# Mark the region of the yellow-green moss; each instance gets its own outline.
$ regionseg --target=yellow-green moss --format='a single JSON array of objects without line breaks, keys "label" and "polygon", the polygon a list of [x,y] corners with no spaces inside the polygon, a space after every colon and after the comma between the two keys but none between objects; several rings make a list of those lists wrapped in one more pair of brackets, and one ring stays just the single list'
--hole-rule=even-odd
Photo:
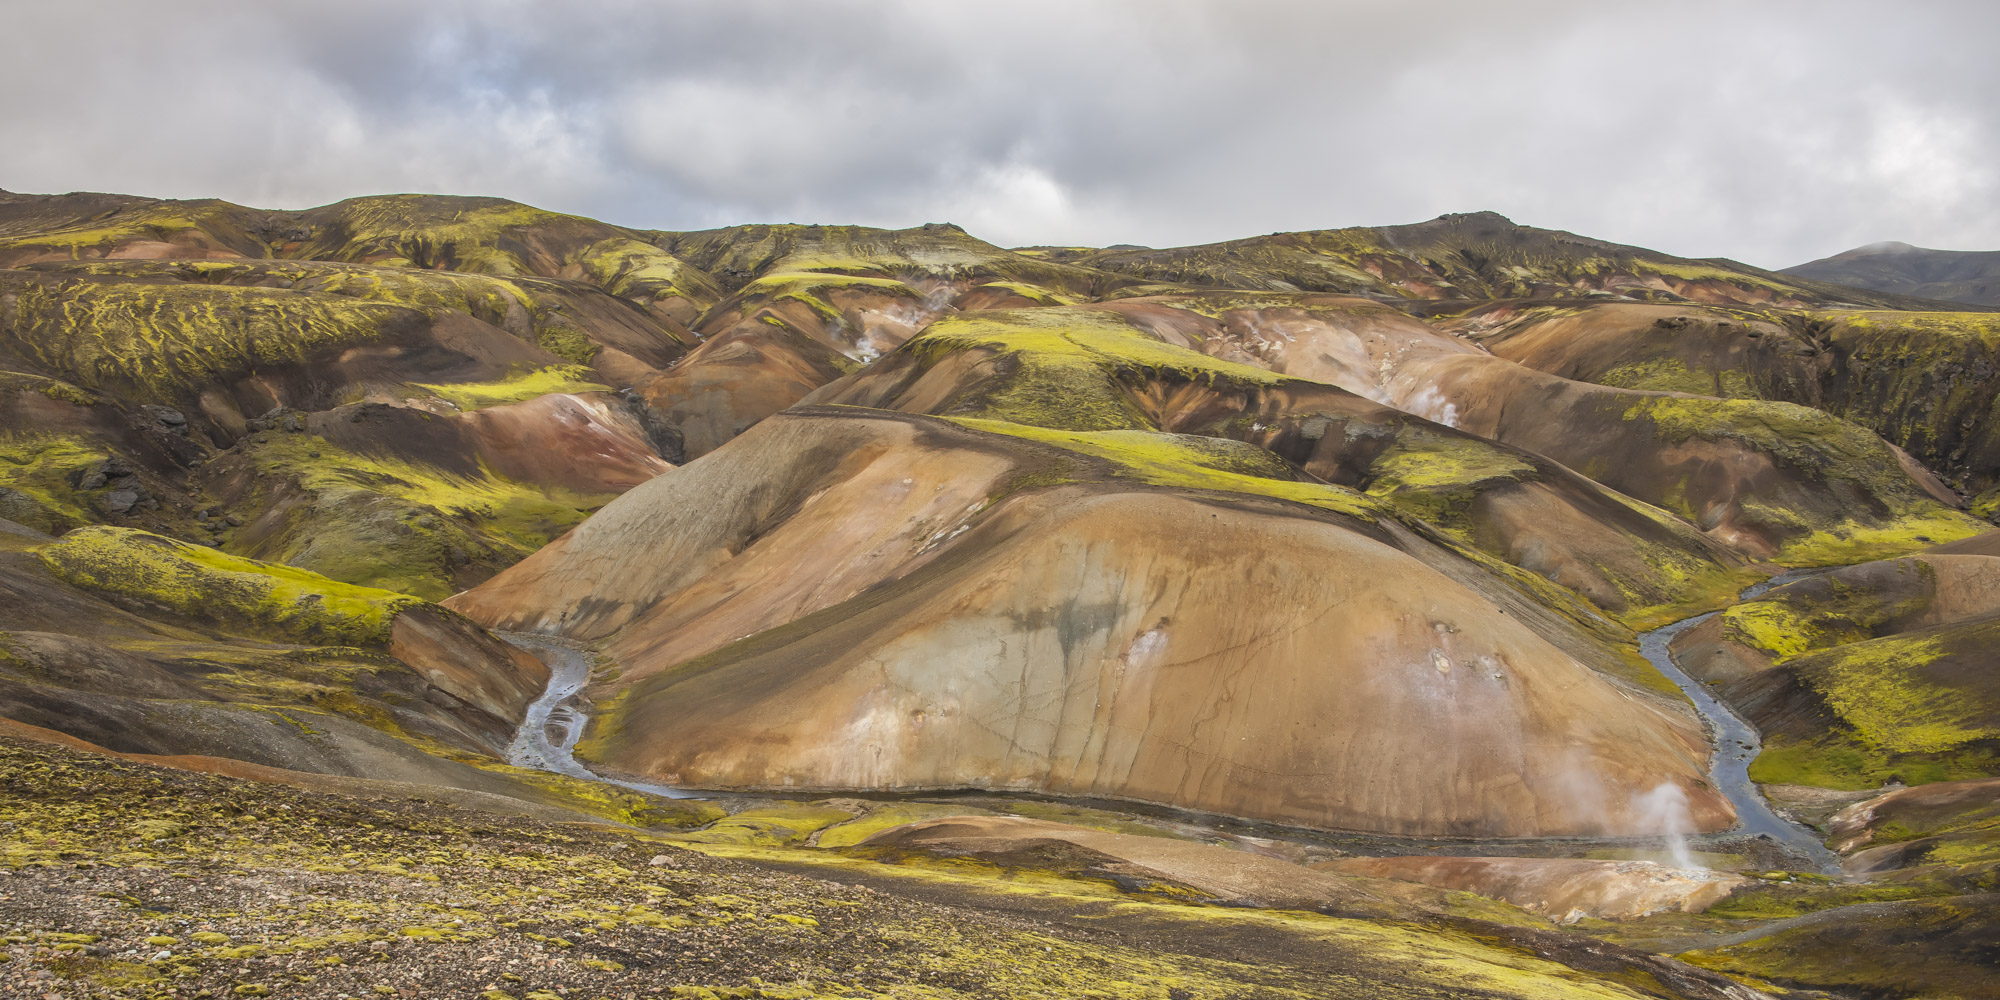
[{"label": "yellow-green moss", "polygon": [[342,349],[403,337],[443,312],[461,312],[535,343],[572,364],[588,364],[600,349],[565,307],[571,290],[548,280],[318,261],[117,261],[43,264],[0,281],[0,289],[16,297],[19,318],[10,332],[19,352],[86,389],[110,389],[149,402],[184,402],[207,386],[255,371],[315,363]]},{"label": "yellow-green moss", "polygon": [[1024,297],[1041,306],[1058,306],[1075,304],[1077,300],[1073,297],[1059,294],[1037,285],[1014,281],[993,281],[975,287],[974,291],[981,289],[993,289],[1007,292]]},{"label": "yellow-green moss", "polygon": [[557,773],[503,765],[486,758],[459,756],[461,760],[491,772],[502,774],[541,793],[526,796],[626,825],[644,828],[691,829],[710,825],[727,816],[727,812],[714,802],[698,799],[668,799],[643,794],[606,782],[587,780]]},{"label": "yellow-green moss", "polygon": [[241,558],[134,529],[90,525],[73,531],[38,551],[41,561],[53,574],[69,583],[182,614],[264,630],[310,642],[360,646],[386,644],[395,615],[422,602],[393,592],[348,585],[296,567]]},{"label": "yellow-green moss", "polygon": [[34,433],[0,432],[0,516],[45,532],[56,533],[97,519],[85,506],[86,496],[73,485],[90,467],[108,458],[108,453],[91,442],[75,436]]},{"label": "yellow-green moss", "polygon": [[1679,358],[1660,357],[1627,363],[1612,368],[1593,380],[1601,385],[1638,390],[1676,392],[1726,398],[1759,398],[1746,375],[1738,370],[1692,371]]},{"label": "yellow-green moss", "polygon": [[17,318],[10,335],[15,348],[41,365],[91,389],[117,389],[144,402],[166,402],[191,396],[218,379],[258,369],[307,363],[340,348],[376,342],[416,318],[400,306],[333,295],[300,295],[288,289],[172,283],[41,280],[13,282]]},{"label": "yellow-green moss", "polygon": [[1773,561],[1782,565],[1802,567],[1844,565],[1904,555],[1937,545],[1968,538],[1992,529],[1991,525],[1926,499],[1909,504],[1892,517],[1873,523],[1849,518],[1785,543]]},{"label": "yellow-green moss", "polygon": [[1773,601],[1751,601],[1725,609],[1721,614],[1725,635],[1729,638],[1763,652],[1775,662],[1812,649],[1867,638],[1866,633],[1848,633],[1828,642],[1821,628],[1786,604]]},{"label": "yellow-green moss", "polygon": [[705,273],[651,244],[628,238],[611,238],[592,245],[578,254],[577,262],[589,279],[614,295],[646,302],[679,297],[698,308],[711,305],[723,297]]},{"label": "yellow-green moss", "polygon": [[23,391],[38,392],[51,399],[79,406],[91,406],[100,401],[98,396],[68,383],[36,374],[0,370],[0,395]]},{"label": "yellow-green moss", "polygon": [[419,387],[467,411],[524,401],[552,393],[609,392],[611,387],[588,380],[595,373],[583,366],[569,365],[543,368],[517,373],[499,382],[438,384],[414,383]]},{"label": "yellow-green moss", "polygon": [[1011,366],[1000,386],[967,415],[1037,426],[1073,430],[1144,429],[1152,426],[1116,377],[1120,371],[1204,382],[1223,380],[1242,385],[1271,385],[1284,377],[1254,367],[1222,361],[1147,337],[1112,314],[1077,307],[987,311],[948,318],[931,325],[902,349],[919,357],[937,358],[959,351],[991,351]]},{"label": "yellow-green moss", "polygon": [[354,199],[340,204],[340,230],[348,242],[321,256],[355,259],[370,258],[396,266],[432,268],[449,262],[453,270],[506,276],[527,273],[524,260],[496,244],[510,231],[564,220],[589,225],[590,221],[504,201],[441,200],[429,195],[390,195]]},{"label": "yellow-green moss", "polygon": [[2000,516],[2000,485],[1977,495],[1968,505],[1968,511],[1971,515],[1992,524],[1996,516]]},{"label": "yellow-green moss", "polygon": [[1747,521],[1762,524],[1784,535],[1775,563],[1793,566],[1837,565],[1896,555],[1975,534],[1989,526],[1929,498],[1911,479],[1890,447],[1872,432],[1821,411],[1796,404],[1758,400],[1639,395],[1625,405],[1623,420],[1646,420],[1655,427],[1663,443],[1736,440],[1791,467],[1817,477],[1841,491],[1860,493],[1885,509],[1868,517],[1817,518],[1803,507],[1794,510],[1752,500],[1741,504]]},{"label": "yellow-green moss", "polygon": [[723,818],[707,828],[696,832],[676,835],[676,839],[697,843],[728,844],[751,846],[775,846],[801,844],[814,833],[831,825],[851,820],[855,814],[845,810],[803,803],[788,803],[751,809]]},{"label": "yellow-green moss", "polygon": [[399,591],[436,601],[457,591],[451,579],[451,548],[505,565],[520,560],[581,520],[612,497],[518,483],[483,469],[476,479],[383,455],[365,455],[340,449],[319,438],[302,435],[278,435],[251,448],[251,458],[268,483],[292,483],[316,495],[312,506],[292,508],[291,522],[253,554],[305,567],[344,582]]},{"label": "yellow-green moss", "polygon": [[1482,486],[1501,481],[1519,481],[1536,473],[1532,465],[1486,441],[1427,434],[1410,429],[1398,437],[1396,443],[1369,465],[1364,486],[1366,493],[1393,503],[1399,510],[1428,522],[1462,542],[1470,543],[1476,526],[1470,522],[1470,509]]},{"label": "yellow-green moss", "polygon": [[1115,474],[1162,486],[1251,494],[1300,503],[1370,520],[1381,514],[1381,507],[1359,492],[1342,486],[1294,480],[1282,461],[1255,446],[1233,440],[1139,430],[1069,431],[986,419],[950,418],[956,423],[977,430],[1023,438],[1110,461]]},{"label": "yellow-green moss", "polygon": [[0,247],[11,248],[44,247],[77,256],[84,250],[133,239],[165,241],[177,233],[204,228],[196,216],[199,206],[167,202],[163,203],[122,206],[112,216],[61,224],[41,231],[0,237]]},{"label": "yellow-green moss", "polygon": [[1829,706],[1873,745],[1891,753],[1941,753],[1971,742],[2000,738],[2000,726],[1991,722],[1991,710],[1978,694],[1937,684],[1922,676],[1922,668],[1947,654],[1944,640],[1938,636],[1913,634],[1891,636],[1846,646],[1818,660],[1803,679],[1822,694]]},{"label": "yellow-green moss", "polygon": [[830,826],[821,831],[816,843],[819,848],[830,848],[854,846],[877,833],[899,826],[952,816],[991,815],[990,811],[980,808],[921,802],[900,802],[878,805],[861,817]]},{"label": "yellow-green moss", "polygon": [[1982,665],[1986,652],[2000,645],[2000,623],[1974,621],[1843,645],[1797,657],[1783,667],[1824,704],[1832,717],[1823,732],[1810,735],[1774,734],[1750,769],[1752,778],[1763,783],[1806,784],[1853,789],[1873,787],[1893,778],[1912,784],[2000,775],[2000,703]]}]

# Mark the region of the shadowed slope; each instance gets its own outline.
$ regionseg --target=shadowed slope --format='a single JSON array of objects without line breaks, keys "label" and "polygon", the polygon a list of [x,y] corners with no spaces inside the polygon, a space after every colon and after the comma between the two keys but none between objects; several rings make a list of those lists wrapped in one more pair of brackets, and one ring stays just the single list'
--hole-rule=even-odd
[{"label": "shadowed slope", "polygon": [[1908,456],[1860,427],[1796,404],[1616,389],[1559,378],[1495,357],[1385,306],[1353,298],[1219,293],[1132,300],[1114,304],[1160,337],[1181,339],[1209,353],[1297,376],[1321,380],[1460,429],[1549,457],[1607,486],[1685,517],[1716,539],[1747,553],[1799,564],[1821,564],[1911,549],[1973,533],[1979,524],[1943,504],[1956,498]]},{"label": "shadowed slope", "polygon": [[1944,301],[2000,307],[2000,251],[1951,251],[1927,249],[1893,241],[1866,245],[1826,258],[1783,269],[1780,273],[1852,287]]},{"label": "shadowed slope", "polygon": [[1622,304],[1563,305],[1507,303],[1478,309],[1442,322],[1448,328],[1466,332],[1497,355],[1554,375],[1611,386],[1792,402],[1814,407],[1877,431],[1968,494],[1991,493],[1974,507],[1989,518],[2000,504],[2000,423],[1991,405],[2000,387],[2000,315],[1970,312],[1739,310]]}]

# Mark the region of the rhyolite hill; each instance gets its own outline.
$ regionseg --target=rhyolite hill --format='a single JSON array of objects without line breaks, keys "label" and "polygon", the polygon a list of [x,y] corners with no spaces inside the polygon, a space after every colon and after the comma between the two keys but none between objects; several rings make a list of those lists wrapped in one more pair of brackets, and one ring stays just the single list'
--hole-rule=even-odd
[{"label": "rhyolite hill", "polygon": [[[0,978],[44,973],[91,990],[365,993],[376,981],[321,959],[367,961],[476,994],[678,986],[766,995],[1073,995],[1081,987],[1134,996],[1325,995],[1549,996],[1976,995],[1992,984],[2000,780],[2000,314],[1913,296],[1937,290],[1675,257],[1471,213],[1408,226],[1289,233],[1190,248],[997,248],[956,227],[746,226],[699,232],[636,230],[493,199],[389,195],[292,212],[116,195],[0,196],[0,821],[35,832],[0,851],[26,878]],[[1770,873],[1798,859],[1730,835],[1736,811],[1709,779],[1710,736],[1687,697],[1637,651],[1638,632],[1720,608],[1673,643],[1682,664],[1765,734],[1752,777],[1847,859],[1843,878]],[[578,757],[599,773],[691,791],[683,800],[506,764],[506,749],[551,667],[508,637],[525,631],[565,644],[590,663]],[[172,865],[204,887],[184,902],[111,915],[58,890],[84,866]],[[347,925],[296,930],[238,898],[239,868],[345,908]],[[1665,799],[1720,873],[1631,866],[1619,845],[1659,833]],[[1782,570],[1816,569],[1750,600],[1739,591]],[[1201,843],[1252,830],[1262,856]],[[737,959],[712,960],[715,927],[733,927]],[[270,821],[279,806],[324,835]],[[382,906],[385,884],[424,902]]]}]

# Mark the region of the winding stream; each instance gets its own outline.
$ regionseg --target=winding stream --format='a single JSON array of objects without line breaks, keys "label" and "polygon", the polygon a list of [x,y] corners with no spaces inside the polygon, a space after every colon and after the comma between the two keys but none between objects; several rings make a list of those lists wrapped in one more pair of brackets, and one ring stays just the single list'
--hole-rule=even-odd
[{"label": "winding stream", "polygon": [[691,797],[692,793],[666,786],[608,778],[594,773],[574,758],[573,751],[588,718],[571,701],[588,683],[592,662],[587,652],[554,638],[533,634],[495,631],[496,635],[542,659],[550,668],[550,679],[544,692],[526,708],[523,720],[507,750],[507,762],[516,766],[553,772],[592,781],[606,782],[650,794],[673,798]]},{"label": "winding stream", "polygon": [[[1716,747],[1711,766],[1711,779],[1733,805],[1740,823],[1733,833],[1765,836],[1816,864],[1823,873],[1839,872],[1838,859],[1824,846],[1816,832],[1777,815],[1748,776],[1748,767],[1762,749],[1759,731],[1708,690],[1707,686],[1681,669],[1669,653],[1669,643],[1682,632],[1720,614],[1717,610],[1678,621],[1639,635],[1641,654],[1688,695],[1709,729]],[[1751,600],[1773,587],[1814,571],[1791,571],[1747,588],[1739,596],[1739,600]]]},{"label": "winding stream", "polygon": [[[1767,837],[1818,866],[1822,872],[1838,872],[1838,861],[1813,831],[1777,815],[1748,776],[1748,767],[1762,748],[1759,731],[1675,663],[1667,648],[1680,633],[1714,616],[1719,610],[1684,619],[1639,635],[1641,654],[1686,693],[1709,729],[1716,747],[1711,766],[1711,779],[1734,806],[1739,823],[1733,833]],[[651,794],[674,798],[692,797],[693,793],[666,786],[601,777],[576,760],[572,752],[588,719],[572,702],[588,682],[592,665],[589,653],[556,638],[525,633],[497,632],[502,638],[539,656],[552,671],[544,693],[529,705],[507,753],[509,764],[605,782]],[[1742,590],[1738,600],[1751,600],[1773,587],[1813,571],[1793,571]]]}]

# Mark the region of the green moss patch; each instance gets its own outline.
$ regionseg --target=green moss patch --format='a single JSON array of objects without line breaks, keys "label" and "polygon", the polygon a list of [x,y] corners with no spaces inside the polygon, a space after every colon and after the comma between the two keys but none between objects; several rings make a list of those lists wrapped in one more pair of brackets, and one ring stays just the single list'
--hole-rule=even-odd
[{"label": "green moss patch", "polygon": [[[451,579],[456,565],[474,559],[488,565],[512,565],[576,524],[611,498],[519,483],[482,469],[476,478],[385,455],[366,455],[340,449],[315,436],[283,435],[254,446],[249,454],[268,490],[297,489],[313,494],[313,504],[284,504],[285,524],[249,554],[302,566],[338,580],[440,600],[460,589]],[[280,496],[262,497],[260,505],[278,503]]]},{"label": "green moss patch", "polygon": [[43,565],[65,582],[187,616],[230,623],[314,643],[357,646],[386,645],[395,615],[422,602],[388,591],[348,585],[296,567],[242,558],[134,529],[92,525],[74,530],[38,551]]},{"label": "green moss patch", "polygon": [[1272,385],[1284,378],[1259,368],[1222,361],[1144,336],[1113,314],[1085,309],[1051,308],[983,312],[940,320],[904,346],[904,351],[930,361],[958,351],[990,351],[1006,366],[1000,385],[964,415],[1043,427],[1082,431],[1148,428],[1152,426],[1117,378],[1120,372],[1143,378],[1162,377],[1213,384],[1220,379],[1245,386]]},{"label": "green moss patch", "polygon": [[1814,735],[1780,734],[1771,738],[1750,773],[1760,783],[1810,784],[1845,789],[1872,788],[1893,779],[1910,784],[2000,775],[2000,679],[1993,674],[1993,651],[2000,648],[2000,621],[1986,619],[1853,643],[1797,657],[1785,666],[1834,718],[1825,732]]},{"label": "green moss patch", "polygon": [[1114,473],[1154,485],[1249,494],[1287,500],[1370,520],[1380,513],[1380,507],[1362,494],[1346,487],[1297,480],[1284,462],[1260,448],[1235,440],[1140,430],[1068,431],[985,419],[951,418],[954,422],[971,429],[1023,438],[1101,459],[1113,464]]},{"label": "green moss patch", "polygon": [[1919,558],[1873,565],[1895,569],[1895,575],[1850,582],[1842,570],[1783,586],[1760,597],[1725,609],[1720,616],[1726,638],[1761,652],[1775,663],[1815,650],[1866,641],[1879,635],[1899,616],[1920,611],[1935,588],[1935,569]]},{"label": "green moss patch", "polygon": [[676,837],[687,842],[749,846],[777,846],[802,844],[814,833],[832,825],[853,820],[854,813],[833,807],[801,803],[788,803],[774,806],[749,809],[724,818],[705,829]]},{"label": "green moss patch", "polygon": [[990,811],[974,807],[918,802],[898,802],[876,806],[860,817],[822,829],[815,844],[822,848],[847,847],[857,845],[874,834],[903,825],[954,816],[991,815]]},{"label": "green moss patch", "polygon": [[67,435],[0,432],[0,517],[49,533],[57,533],[98,519],[86,506],[88,496],[75,485],[88,469],[109,457],[108,453],[85,439]]},{"label": "green moss patch", "polygon": [[595,373],[580,364],[542,368],[519,373],[499,382],[438,384],[415,383],[419,387],[468,411],[529,400],[552,393],[610,392],[610,387],[588,379]]},{"label": "green moss patch", "polygon": [[614,295],[640,301],[655,301],[676,298],[685,299],[697,307],[709,306],[724,297],[708,277],[698,269],[651,244],[628,238],[612,238],[592,245],[578,254],[577,262],[589,279]]},{"label": "green moss patch", "polygon": [[1747,375],[1735,369],[1704,371],[1691,371],[1683,360],[1671,357],[1660,357],[1626,363],[1610,369],[1591,381],[1608,386],[1638,390],[1672,392],[1727,398],[1750,399],[1759,398]]},{"label": "green moss patch", "polygon": [[338,211],[339,231],[347,241],[316,256],[375,260],[386,265],[422,268],[449,266],[452,270],[511,276],[529,272],[523,257],[500,246],[504,236],[535,226],[563,222],[591,224],[586,220],[497,199],[443,199],[425,195],[392,195],[352,199],[330,208]]},{"label": "green moss patch", "polygon": [[219,378],[260,368],[304,363],[341,348],[375,342],[413,324],[419,317],[396,305],[337,296],[299,295],[288,289],[153,282],[103,282],[78,278],[67,280],[14,280],[0,283],[16,298],[16,321],[6,333],[17,351],[88,389],[119,389],[147,402],[165,402],[190,396]]},{"label": "green moss patch", "polygon": [[1784,467],[1821,479],[1829,494],[1856,498],[1849,511],[1862,502],[1880,509],[1867,515],[1830,517],[1812,512],[1819,497],[1801,496],[1785,507],[1749,502],[1742,504],[1746,523],[1759,524],[1784,540],[1774,561],[1784,565],[1810,566],[1844,564],[1898,555],[1976,534],[1990,526],[1932,500],[1911,481],[1890,447],[1872,432],[1813,408],[1788,403],[1667,396],[1636,397],[1625,408],[1622,419],[1650,421],[1663,444],[1687,441],[1739,441]]}]

